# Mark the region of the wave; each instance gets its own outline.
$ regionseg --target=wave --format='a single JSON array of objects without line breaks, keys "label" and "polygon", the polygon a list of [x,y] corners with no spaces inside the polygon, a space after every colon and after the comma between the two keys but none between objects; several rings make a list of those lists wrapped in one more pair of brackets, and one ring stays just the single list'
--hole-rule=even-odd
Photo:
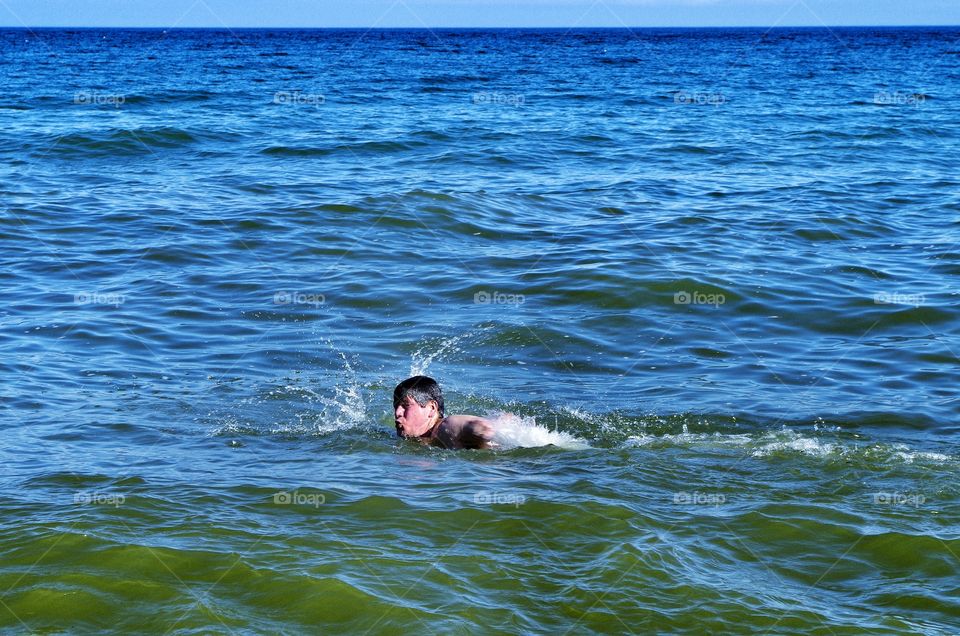
[{"label": "wave", "polygon": [[361,142],[339,144],[327,147],[313,146],[269,146],[260,150],[260,154],[284,157],[284,156],[295,157],[326,156],[341,153],[358,153],[391,154],[429,145],[428,141],[410,141],[406,142],[394,141],[365,141]]},{"label": "wave", "polygon": [[447,85],[471,83],[480,83],[491,82],[497,79],[496,77],[487,75],[457,74],[446,75],[424,76],[420,78],[420,82],[426,84],[436,84]]},{"label": "wave", "polygon": [[145,104],[165,104],[199,102],[206,101],[219,96],[218,94],[210,91],[202,90],[169,90],[160,92],[147,94],[136,94],[124,96],[123,106]]},{"label": "wave", "polygon": [[197,142],[197,137],[188,130],[169,126],[152,128],[112,129],[100,132],[82,133],[77,132],[54,136],[48,143],[40,144],[45,154],[49,151],[52,155],[117,156],[140,155],[162,149],[171,149],[187,147]]},{"label": "wave", "polygon": [[643,434],[631,436],[624,442],[625,447],[669,448],[676,447],[707,451],[733,448],[740,449],[754,458],[782,458],[801,456],[869,465],[914,464],[939,465],[956,464],[958,457],[948,453],[919,450],[902,443],[892,442],[873,442],[844,439],[838,436],[828,437],[818,435],[819,428],[815,425],[815,434],[806,434],[784,426],[780,429],[749,433],[732,433],[714,432],[690,433],[685,424],[682,432],[677,434]]}]

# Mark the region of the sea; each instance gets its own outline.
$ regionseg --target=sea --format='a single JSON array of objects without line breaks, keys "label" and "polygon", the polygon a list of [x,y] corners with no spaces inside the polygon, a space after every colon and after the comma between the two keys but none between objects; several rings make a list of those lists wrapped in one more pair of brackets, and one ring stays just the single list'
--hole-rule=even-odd
[{"label": "sea", "polygon": [[[392,30],[2,29],[0,52],[0,633],[294,634],[957,634],[960,620],[960,27],[825,28]],[[489,417],[498,430],[495,449],[450,451],[395,437],[392,387],[416,373],[434,377],[444,389],[446,411]]]}]

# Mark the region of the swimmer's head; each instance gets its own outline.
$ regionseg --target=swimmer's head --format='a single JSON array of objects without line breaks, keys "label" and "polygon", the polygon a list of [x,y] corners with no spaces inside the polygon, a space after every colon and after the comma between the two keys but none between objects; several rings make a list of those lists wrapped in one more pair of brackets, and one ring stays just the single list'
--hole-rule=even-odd
[{"label": "swimmer's head", "polygon": [[428,433],[433,426],[444,417],[444,403],[441,389],[436,381],[426,376],[414,376],[398,384],[394,391],[393,400],[395,423],[398,436],[405,437],[419,437]]}]

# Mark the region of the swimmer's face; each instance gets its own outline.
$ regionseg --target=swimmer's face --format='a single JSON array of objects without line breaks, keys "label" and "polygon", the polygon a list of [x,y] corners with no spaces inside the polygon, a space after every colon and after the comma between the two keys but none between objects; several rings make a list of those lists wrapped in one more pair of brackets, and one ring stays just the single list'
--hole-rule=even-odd
[{"label": "swimmer's face", "polygon": [[408,394],[404,399],[395,409],[395,424],[398,436],[403,437],[419,437],[427,433],[431,428],[438,414],[438,408],[436,402],[430,399],[424,407],[420,405]]}]

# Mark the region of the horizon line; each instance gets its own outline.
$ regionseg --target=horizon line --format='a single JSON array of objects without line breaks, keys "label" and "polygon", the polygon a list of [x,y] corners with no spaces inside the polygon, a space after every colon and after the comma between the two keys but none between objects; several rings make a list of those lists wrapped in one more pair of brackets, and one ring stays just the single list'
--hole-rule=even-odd
[{"label": "horizon line", "polygon": [[383,31],[402,30],[419,31],[440,30],[508,30],[527,29],[550,30],[607,29],[611,30],[654,29],[830,29],[855,28],[960,28],[960,24],[845,24],[823,25],[795,25],[785,24],[771,25],[759,24],[737,25],[658,25],[614,26],[597,25],[593,26],[539,26],[533,25],[511,26],[396,26],[392,27],[376,26],[281,26],[277,25],[261,26],[183,26],[81,25],[51,25],[33,26],[0,24],[0,29],[21,30],[64,29],[133,29],[175,31],[180,30],[349,30]]}]

